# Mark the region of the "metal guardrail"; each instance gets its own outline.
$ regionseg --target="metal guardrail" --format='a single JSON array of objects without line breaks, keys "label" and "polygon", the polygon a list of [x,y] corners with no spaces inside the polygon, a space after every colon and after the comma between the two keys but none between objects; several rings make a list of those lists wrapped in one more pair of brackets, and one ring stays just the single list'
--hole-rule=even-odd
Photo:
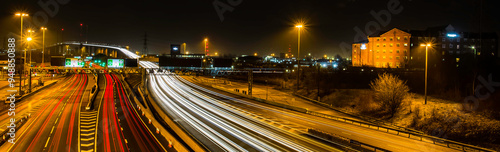
[{"label": "metal guardrail", "polygon": [[88,95],[90,96],[88,104],[86,106],[86,110],[90,110],[93,109],[94,103],[95,100],[99,91],[98,78],[99,77],[95,74],[94,73],[95,82],[96,82],[93,87],[91,91],[93,91]]},{"label": "metal guardrail", "polygon": [[[29,115],[27,115],[25,116],[19,120],[17,120],[14,124],[16,125],[15,128],[17,130],[23,126],[28,120],[31,116]],[[0,136],[3,138],[1,139],[0,140],[0,146],[7,142],[10,137],[6,134],[11,130],[8,129],[4,130],[4,131],[0,133]]]},{"label": "metal guardrail", "polygon": [[[406,134],[408,138],[415,139],[415,138],[419,138],[418,140],[425,142],[424,139],[433,142],[428,142],[438,145],[443,145],[449,148],[454,149],[466,151],[471,151],[471,150],[475,151],[494,152],[496,151],[476,146],[471,145],[450,140],[445,139],[424,134],[425,133],[414,131],[414,130],[401,127],[400,128],[396,128],[385,126],[377,125],[379,124],[368,123],[347,118],[343,118],[312,111],[308,111],[307,113],[313,115],[334,120],[342,121],[347,122],[351,122],[351,124],[359,124],[359,126],[363,126],[373,129],[376,127],[378,128],[375,130],[383,131],[384,129],[387,133],[390,131],[396,132],[396,134],[401,136],[402,134]],[[313,99],[308,99],[311,100]]]},{"label": "metal guardrail", "polygon": [[337,143],[341,143],[345,145],[348,145],[349,148],[343,148],[343,150],[348,151],[378,151],[389,152],[391,151],[381,148],[354,140],[335,134],[318,130],[316,129],[307,129],[307,133],[316,137],[330,142]]}]

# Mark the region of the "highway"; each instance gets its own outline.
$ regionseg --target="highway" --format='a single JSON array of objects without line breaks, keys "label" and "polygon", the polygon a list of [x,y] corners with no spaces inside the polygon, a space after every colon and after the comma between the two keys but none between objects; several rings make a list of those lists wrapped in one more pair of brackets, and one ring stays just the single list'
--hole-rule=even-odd
[{"label": "highway", "polygon": [[172,115],[176,121],[188,130],[194,137],[211,151],[339,151],[339,150],[305,137],[273,126],[267,123],[260,121],[233,109],[223,104],[223,100],[210,97],[201,92],[197,91],[182,83],[176,78],[169,75],[155,75],[151,74],[149,77],[149,84],[150,90],[158,103],[162,106],[163,110]]},{"label": "highway", "polygon": [[76,151],[78,146],[78,134],[77,129],[79,116],[78,114],[81,102],[85,96],[84,94],[88,83],[88,79],[86,74],[78,74],[72,76],[53,86],[26,99],[29,111],[31,113],[31,117],[23,127],[19,129],[17,133],[16,144],[4,144],[0,149],[2,151]]},{"label": "highway", "polygon": [[[123,89],[123,85],[118,76],[114,74],[104,74],[102,77],[105,83],[103,96],[102,99],[97,107],[98,111],[98,119],[99,119],[97,127],[98,132],[96,137],[99,144],[96,147],[96,151],[112,152],[119,151],[167,151],[167,149],[161,145],[153,134],[153,132],[145,126],[145,122],[141,118],[130,102],[127,95]],[[172,149],[168,150],[172,152]]]},{"label": "highway", "polygon": [[277,123],[285,125],[289,128],[296,129],[313,128],[332,133],[351,139],[392,151],[454,151],[456,150],[442,146],[433,144],[428,141],[424,142],[414,139],[407,138],[393,133],[388,133],[351,124],[323,118],[276,107],[239,97],[214,89],[209,89],[201,87],[178,76],[170,76],[183,83],[176,83],[179,85],[186,85],[194,90],[211,97],[224,101],[231,101],[229,102],[225,102],[238,111],[244,110],[244,113],[248,113],[256,118],[260,117]]}]

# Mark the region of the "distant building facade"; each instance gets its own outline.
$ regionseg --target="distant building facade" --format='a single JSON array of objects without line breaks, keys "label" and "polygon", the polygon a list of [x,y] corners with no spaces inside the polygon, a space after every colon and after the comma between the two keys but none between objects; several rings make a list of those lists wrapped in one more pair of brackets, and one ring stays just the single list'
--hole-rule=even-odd
[{"label": "distant building facade", "polygon": [[424,30],[412,30],[408,31],[412,34],[411,45],[411,54],[410,60],[412,68],[424,68],[425,64],[425,47],[420,47],[420,44],[427,43],[431,43],[432,47],[429,51],[429,65],[442,64],[456,64],[457,68],[463,58],[476,58],[484,60],[491,58],[495,58],[498,52],[498,37],[496,33],[484,33],[480,34],[478,33],[458,31],[451,25],[447,25],[445,26],[431,27]]},{"label": "distant building facade", "polygon": [[405,68],[409,62],[408,57],[410,53],[410,44],[411,34],[401,30],[395,28],[379,35],[369,36],[366,41],[359,42],[352,44],[352,65],[356,67],[361,67],[363,66],[381,68]]}]

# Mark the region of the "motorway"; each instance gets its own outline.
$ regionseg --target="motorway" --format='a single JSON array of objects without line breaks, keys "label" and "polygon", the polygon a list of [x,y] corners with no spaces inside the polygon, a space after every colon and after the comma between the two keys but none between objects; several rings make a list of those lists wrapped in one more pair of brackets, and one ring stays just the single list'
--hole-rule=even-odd
[{"label": "motorway", "polygon": [[[96,98],[92,109],[86,109],[87,105],[93,105],[89,101],[92,88],[96,83],[95,78],[93,74],[75,74],[60,80],[58,83],[28,97],[16,104],[16,119],[29,115],[30,117],[24,126],[17,130],[15,144],[5,143],[0,147],[0,151],[80,151],[84,152],[99,151],[176,151],[171,148],[164,147],[153,134],[150,128],[146,127],[146,124],[129,100],[127,93],[123,88],[122,83],[117,75],[111,74],[98,74],[98,84],[100,88],[97,92]],[[1,110],[0,122],[4,128],[11,117],[6,114],[6,110]]]},{"label": "motorway", "polygon": [[150,129],[147,128],[144,122],[140,117],[140,116],[131,104],[129,99],[123,88],[122,83],[117,75],[113,74],[105,74],[102,78],[106,84],[104,92],[98,107],[98,116],[99,120],[98,125],[97,141],[99,141],[96,147],[98,151],[103,151],[107,152],[112,151],[167,151],[165,147],[162,146],[153,134]]},{"label": "motorway", "polygon": [[224,100],[217,98],[213,98],[182,83],[174,76],[166,75],[155,75],[151,74],[149,77],[150,90],[158,103],[162,106],[163,110],[167,112],[191,134],[211,151],[339,151],[339,150],[308,138],[274,126],[264,122],[260,121],[233,109],[224,104]]},{"label": "motorway", "polygon": [[[173,74],[152,74],[149,76],[150,84],[150,90],[156,97],[157,101],[162,105],[165,111],[171,113],[179,123],[188,128],[187,130],[211,150],[217,151],[222,149],[225,150],[270,150],[291,151],[302,151],[306,150],[321,151],[325,151],[324,147],[320,144],[298,135],[305,133],[307,128],[313,128],[334,133],[341,136],[392,151],[455,151],[446,147],[401,136],[351,124],[323,118],[284,109],[272,106],[229,94],[215,89],[207,89],[199,86]],[[280,146],[276,140],[282,140],[284,144],[291,140],[298,147],[292,147]],[[285,136],[281,134],[284,131],[290,131],[297,134]],[[300,145],[311,141],[313,144]],[[264,122],[275,125],[269,126],[263,123]],[[273,137],[273,139],[265,139],[269,137]],[[244,134],[248,132],[253,132],[250,134]],[[278,133],[272,136],[271,133]]]},{"label": "motorway", "polygon": [[[8,143],[3,145],[0,148],[1,151],[76,151],[78,146],[78,134],[77,130],[78,122],[78,114],[81,101],[84,100],[88,82],[88,78],[86,74],[78,74],[72,76],[53,86],[26,99],[24,99],[30,109],[31,117],[25,125],[17,131],[16,145]],[[32,105],[35,107],[30,107]]]}]

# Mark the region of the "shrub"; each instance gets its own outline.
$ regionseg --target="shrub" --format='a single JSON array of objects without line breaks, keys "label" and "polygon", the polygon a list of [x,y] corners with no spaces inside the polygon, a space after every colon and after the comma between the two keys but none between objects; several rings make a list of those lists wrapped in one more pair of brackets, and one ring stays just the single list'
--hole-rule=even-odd
[{"label": "shrub", "polygon": [[371,82],[370,86],[375,92],[374,100],[380,105],[381,110],[388,113],[391,118],[405,106],[405,101],[408,96],[409,87],[406,85],[406,81],[400,80],[398,77],[391,74],[383,73],[385,74],[379,74],[378,78]]}]

